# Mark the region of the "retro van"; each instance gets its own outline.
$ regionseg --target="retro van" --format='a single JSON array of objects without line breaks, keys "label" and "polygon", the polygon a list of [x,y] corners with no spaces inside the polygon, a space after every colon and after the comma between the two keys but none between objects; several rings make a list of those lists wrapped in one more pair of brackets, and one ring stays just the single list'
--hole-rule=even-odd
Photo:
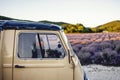
[{"label": "retro van", "polygon": [[87,80],[87,79],[82,69],[81,70],[81,65],[78,58],[75,53],[74,53],[70,44],[67,39],[66,35],[65,35],[63,30],[60,26],[51,24],[48,24],[37,22],[20,21],[16,20],[0,20],[0,80]]}]

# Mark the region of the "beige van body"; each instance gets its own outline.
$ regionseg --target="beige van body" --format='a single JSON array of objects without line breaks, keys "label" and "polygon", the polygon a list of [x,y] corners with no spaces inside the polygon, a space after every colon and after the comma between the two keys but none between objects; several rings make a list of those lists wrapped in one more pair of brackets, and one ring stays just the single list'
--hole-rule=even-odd
[{"label": "beige van body", "polygon": [[[72,49],[61,27],[55,25],[39,23],[35,22],[17,21],[6,20],[4,21],[0,21],[1,32],[0,35],[0,80],[84,80],[84,74],[81,68],[81,65],[79,61],[77,56],[74,54]],[[44,56],[42,55],[43,51],[43,47],[41,47],[43,44],[41,41],[43,41],[44,42]],[[56,55],[59,51],[59,55],[60,56]],[[57,46],[59,50],[56,49]],[[37,48],[36,46],[37,44]]]}]

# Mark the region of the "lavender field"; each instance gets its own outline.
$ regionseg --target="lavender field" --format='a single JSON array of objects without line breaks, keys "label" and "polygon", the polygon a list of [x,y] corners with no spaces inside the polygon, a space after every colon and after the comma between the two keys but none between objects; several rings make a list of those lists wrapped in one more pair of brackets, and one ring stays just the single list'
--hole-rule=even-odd
[{"label": "lavender field", "polygon": [[67,36],[70,42],[71,43],[74,50],[78,56],[82,65],[95,64],[109,65],[116,66],[120,66],[120,33],[86,33],[84,34],[67,34]]},{"label": "lavender field", "polygon": [[86,73],[87,77],[91,80],[120,80],[119,76],[120,74],[120,33],[88,33],[84,34],[67,34],[67,36],[70,42],[71,43],[74,50],[78,56],[82,65],[82,67]]}]

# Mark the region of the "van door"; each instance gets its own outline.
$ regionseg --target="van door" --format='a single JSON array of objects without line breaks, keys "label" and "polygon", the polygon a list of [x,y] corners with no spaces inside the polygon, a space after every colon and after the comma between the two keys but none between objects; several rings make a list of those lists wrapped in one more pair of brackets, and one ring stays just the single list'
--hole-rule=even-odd
[{"label": "van door", "polygon": [[73,67],[72,69],[71,64],[68,63],[68,58],[66,53],[65,46],[61,40],[58,34],[55,34],[54,31],[50,32],[51,33],[46,32],[42,32],[42,30],[40,33],[36,31],[36,32],[26,30],[22,31],[18,31],[20,30],[16,31],[16,40],[15,44],[14,57],[13,80],[73,80]]},{"label": "van door", "polygon": [[74,74],[73,72],[74,76],[74,80],[84,80],[84,79],[83,75],[84,77],[83,73],[80,62],[76,55],[75,54],[72,58],[74,65],[74,72],[73,70]]}]

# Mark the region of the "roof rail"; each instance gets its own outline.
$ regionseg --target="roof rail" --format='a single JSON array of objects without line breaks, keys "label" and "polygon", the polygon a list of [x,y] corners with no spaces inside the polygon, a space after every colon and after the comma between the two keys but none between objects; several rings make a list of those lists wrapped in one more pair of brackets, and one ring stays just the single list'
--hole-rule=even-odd
[{"label": "roof rail", "polygon": [[37,30],[35,29],[40,30],[61,30],[62,28],[62,27],[57,25],[44,23],[40,22],[33,22],[27,21],[13,20],[0,20],[0,30],[9,29],[11,29],[22,30],[20,29],[25,30],[25,29],[28,30],[26,29],[31,30]]}]

